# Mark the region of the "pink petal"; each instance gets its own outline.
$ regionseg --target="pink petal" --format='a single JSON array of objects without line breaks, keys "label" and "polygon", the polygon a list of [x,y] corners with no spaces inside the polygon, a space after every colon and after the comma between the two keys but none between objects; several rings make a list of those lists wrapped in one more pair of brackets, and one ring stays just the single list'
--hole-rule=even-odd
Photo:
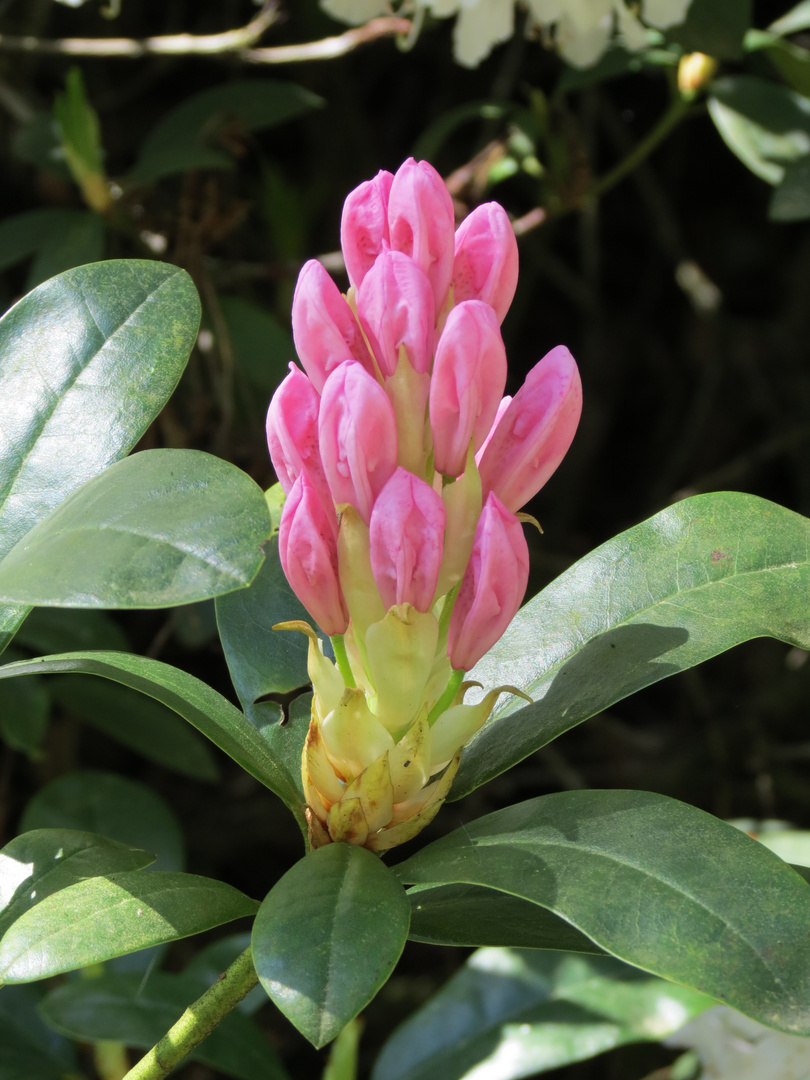
[{"label": "pink petal", "polygon": [[391,248],[412,257],[430,280],[437,313],[443,308],[449,288],[452,274],[454,243],[454,210],[451,196],[439,173],[427,162],[408,158],[398,170],[391,186],[388,204],[388,219]]},{"label": "pink petal", "polygon": [[518,277],[518,250],[514,230],[505,211],[498,203],[490,202],[479,206],[462,222],[455,234],[455,248],[452,278],[454,303],[459,303],[469,299],[479,299],[491,305],[495,310],[499,323],[502,323],[514,296]]},{"label": "pink petal", "polygon": [[341,243],[345,262],[350,281],[357,288],[379,254],[389,244],[389,230],[387,217],[389,194],[394,176],[388,171],[380,171],[373,180],[363,182],[346,197],[341,222]]}]

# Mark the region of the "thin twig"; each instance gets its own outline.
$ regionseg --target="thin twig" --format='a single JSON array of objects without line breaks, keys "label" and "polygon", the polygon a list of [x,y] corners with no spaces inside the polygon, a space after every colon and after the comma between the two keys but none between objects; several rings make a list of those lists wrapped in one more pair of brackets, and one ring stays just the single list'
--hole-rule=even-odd
[{"label": "thin twig", "polygon": [[345,55],[360,46],[380,38],[408,35],[412,25],[410,19],[393,16],[384,16],[372,20],[364,25],[347,31],[340,35],[313,42],[296,45],[242,49],[238,54],[238,58],[244,62],[258,64],[280,64],[307,61],[332,59]]},{"label": "thin twig", "polygon": [[216,34],[204,35],[181,34],[149,37],[144,39],[112,38],[87,39],[82,38],[43,39],[30,35],[22,36],[0,35],[0,51],[6,52],[68,55],[72,56],[136,58],[155,55],[212,55],[249,49],[278,19],[278,0],[267,0],[257,14],[246,26]]}]

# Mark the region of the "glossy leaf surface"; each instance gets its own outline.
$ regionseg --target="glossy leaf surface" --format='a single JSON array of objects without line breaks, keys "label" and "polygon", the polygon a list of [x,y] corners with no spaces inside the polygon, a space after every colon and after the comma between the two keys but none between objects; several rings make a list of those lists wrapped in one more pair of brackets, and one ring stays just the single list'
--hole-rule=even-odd
[{"label": "glossy leaf surface", "polygon": [[593,1057],[622,1044],[662,1039],[714,1003],[702,995],[635,970],[610,957],[593,957],[502,949],[481,949],[421,1008],[396,1030],[383,1048],[372,1074],[373,1080],[457,1080],[474,1074],[492,1080],[515,1080]]},{"label": "glossy leaf surface", "polygon": [[735,492],[696,496],[676,504],[607,542],[580,560],[520,610],[502,638],[470,674],[486,687],[512,683],[527,692],[535,704],[525,707],[520,699],[508,699],[466,749],[449,798],[457,799],[505,770],[574,726],[646,686],[691,667],[752,637],[769,636],[810,649],[810,520],[755,496]]},{"label": "glossy leaf surface", "polygon": [[207,684],[189,674],[162,662],[130,654],[98,651],[87,653],[69,653],[0,667],[0,679],[27,674],[79,673],[96,675],[124,684],[164,704],[184,718],[254,777],[281,797],[294,814],[301,828],[306,831],[303,801],[288,771],[276,758],[261,735],[240,710]]},{"label": "glossy leaf surface", "polygon": [[69,829],[45,828],[24,832],[8,843],[0,853],[0,939],[12,923],[33,906],[53,893],[85,879],[112,872],[141,869],[154,861],[154,854],[93,833]]},{"label": "glossy leaf surface", "polygon": [[[185,972],[179,975],[153,971],[146,980],[139,974],[124,975],[105,972],[91,979],[67,983],[48,994],[40,1007],[40,1012],[52,1027],[82,1042],[114,1041],[140,1049],[149,1049],[159,1041],[182,1014],[211,984]],[[237,1009],[226,1016],[208,1037],[188,1057],[237,1080],[282,1080],[287,1075],[268,1041],[254,1023]]]},{"label": "glossy leaf surface", "polygon": [[0,563],[0,600],[31,605],[122,608],[164,607],[192,602],[245,586],[256,574],[263,558],[260,546],[270,533],[270,519],[262,491],[245,473],[219,458],[194,450],[147,450],[116,463],[68,497],[56,510],[32,528]]},{"label": "glossy leaf surface", "polygon": [[47,897],[15,921],[0,942],[0,981],[9,983],[28,982],[94,964],[165,942],[173,941],[255,913],[259,904],[225,883],[196,875],[159,871],[147,872],[125,871],[81,881]]},{"label": "glossy leaf surface", "polygon": [[254,924],[252,944],[255,966],[262,985],[275,1004],[314,1046],[321,1047],[333,1039],[368,1003],[387,980],[402,951],[407,936],[410,907],[402,887],[380,859],[364,849],[344,844],[331,844],[311,852],[282,877],[265,898]]},{"label": "glossy leaf surface", "polygon": [[722,1000],[763,1023],[796,1034],[810,1034],[810,943],[804,930],[810,917],[810,888],[791,868],[741,831],[687,804],[647,792],[578,790],[542,797],[490,814],[437,841],[395,868],[396,876],[408,883],[470,883],[500,890],[538,904],[565,919],[607,951],[632,964]]}]

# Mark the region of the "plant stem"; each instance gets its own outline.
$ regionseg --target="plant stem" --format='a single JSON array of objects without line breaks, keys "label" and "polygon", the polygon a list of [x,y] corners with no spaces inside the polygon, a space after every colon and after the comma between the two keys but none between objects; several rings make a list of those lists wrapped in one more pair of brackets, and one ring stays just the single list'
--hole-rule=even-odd
[{"label": "plant stem", "polygon": [[197,1001],[190,1005],[179,1019],[160,1041],[127,1073],[124,1080],[164,1080],[189,1053],[212,1032],[219,1023],[247,994],[259,982],[252,960],[251,950],[247,949],[233,962],[227,970]]},{"label": "plant stem", "polygon": [[354,687],[356,684],[348,657],[343,634],[331,636],[330,640],[334,651],[337,668],[347,687]]},{"label": "plant stem", "polygon": [[611,170],[597,181],[585,194],[584,199],[589,200],[599,198],[617,184],[642,163],[664,139],[674,127],[684,119],[691,109],[692,101],[676,94],[667,110],[643,139],[636,145],[632,151]]},{"label": "plant stem", "polygon": [[452,671],[446,687],[440,698],[436,702],[430,712],[428,717],[428,721],[431,725],[452,703],[457,693],[465,674],[463,670],[458,669]]}]

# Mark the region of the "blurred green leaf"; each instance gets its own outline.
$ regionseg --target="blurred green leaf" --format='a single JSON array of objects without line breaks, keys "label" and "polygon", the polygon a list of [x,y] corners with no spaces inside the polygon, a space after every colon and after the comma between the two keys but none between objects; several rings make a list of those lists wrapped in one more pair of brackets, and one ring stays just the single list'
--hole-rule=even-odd
[{"label": "blurred green leaf", "polygon": [[70,180],[70,173],[64,160],[58,130],[51,111],[40,110],[35,112],[17,128],[10,141],[12,154],[17,160],[34,165],[37,169],[54,175],[63,180]]},{"label": "blurred green leaf", "polygon": [[785,167],[783,178],[773,192],[768,210],[768,218],[773,221],[786,222],[810,219],[810,154]]},{"label": "blurred green leaf", "polygon": [[358,1068],[358,1057],[359,1043],[363,1025],[361,1020],[356,1018],[348,1023],[338,1035],[331,1046],[328,1060],[322,1076],[322,1080],[356,1080]]},{"label": "blurred green leaf", "polygon": [[372,1080],[456,1080],[476,1074],[491,1080],[516,1080],[590,1058],[624,1044],[660,1040],[715,1003],[710,998],[628,967],[613,958],[500,949],[481,949],[422,1007],[397,1028],[382,1049],[372,1073]]},{"label": "blurred green leaf", "polygon": [[[207,986],[213,984],[219,977],[250,945],[251,933],[247,932],[228,935],[213,942],[196,953],[184,970],[183,975],[196,980]],[[237,1004],[236,1009],[250,1016],[267,1003],[267,995],[261,986],[257,985]]]},{"label": "blurred green leaf", "polygon": [[80,673],[91,674],[119,682],[163,703],[183,717],[248,772],[280,797],[290,809],[303,832],[306,833],[303,801],[296,783],[266,741],[240,710],[207,684],[189,674],[162,662],[130,654],[99,651],[87,654],[71,653],[0,666],[0,679],[29,674]]},{"label": "blurred green leaf", "polygon": [[262,985],[278,1008],[313,1045],[319,1048],[332,1040],[367,1005],[388,978],[403,949],[407,935],[410,907],[401,885],[377,856],[362,848],[344,844],[332,844],[309,853],[278,881],[264,900],[254,923],[252,942],[254,962]]},{"label": "blurred green leaf", "polygon": [[79,1075],[74,1045],[51,1029],[42,1021],[38,1009],[44,989],[30,984],[4,988],[0,998],[0,1080],[66,1080]]},{"label": "blurred green leaf", "polygon": [[564,920],[549,911],[521,898],[479,886],[464,884],[451,884],[435,886],[415,886],[407,891],[412,913],[408,939],[430,944],[473,947],[480,946],[502,946],[571,951],[597,954],[603,951],[591,940]]},{"label": "blurred green leaf", "polygon": [[791,88],[806,98],[810,93],[810,52],[770,31],[749,30],[745,37],[745,48],[747,52],[760,51],[765,54]]},{"label": "blurred green leaf", "polygon": [[65,92],[57,95],[54,104],[54,116],[60,135],[64,157],[72,176],[79,187],[85,201],[91,209],[101,213],[109,208],[111,201],[110,189],[104,171],[99,119],[86,94],[81,69],[75,66],[67,71]]},{"label": "blurred green leaf", "polygon": [[263,558],[260,545],[269,536],[271,524],[263,492],[245,473],[221,459],[197,450],[146,450],[114,464],[72,494],[47,517],[34,526],[0,563],[0,598],[8,602],[35,605],[123,608],[162,607],[198,600],[245,586],[257,572]]},{"label": "blurred green leaf", "polygon": [[449,798],[457,799],[510,767],[572,727],[645,686],[689,668],[751,637],[770,636],[804,648],[810,647],[810,558],[810,520],[756,496],[727,492],[692,497],[674,505],[607,542],[584,557],[520,610],[501,639],[470,674],[486,687],[512,683],[535,699],[529,707],[518,698],[510,698],[466,748]]},{"label": "blurred green leaf", "polygon": [[[47,731],[51,708],[50,697],[41,680],[33,676],[0,685],[0,737],[10,748],[24,752],[34,759],[41,756],[40,749]],[[19,660],[21,655],[15,651],[7,656],[9,660]]]},{"label": "blurred green leaf", "polygon": [[15,921],[0,942],[0,981],[7,983],[28,982],[99,963],[161,943],[177,940],[254,913],[259,905],[226,883],[195,875],[156,870],[118,872],[81,881],[50,895]]},{"label": "blurred green leaf", "polygon": [[443,113],[433,121],[419,137],[413,148],[413,155],[416,159],[435,160],[449,138],[462,126],[472,121],[491,121],[506,119],[513,110],[514,106],[502,102],[486,101],[474,101],[465,103]]},{"label": "blurred green leaf", "polygon": [[[69,494],[132,448],[168,399],[184,369],[199,323],[199,298],[188,274],[166,264],[134,260],[100,263],[71,270],[43,284],[19,301],[0,321],[0,427],[7,440],[0,463],[0,558]],[[8,643],[29,609],[22,605],[0,607],[0,652]]]},{"label": "blurred green leaf", "polygon": [[801,0],[798,4],[771,24],[768,29],[773,32],[782,35],[787,35],[810,28],[810,0]]},{"label": "blurred green leaf", "polygon": [[104,221],[99,215],[90,211],[51,207],[27,211],[5,218],[0,224],[0,270],[36,256],[26,279],[26,289],[30,290],[46,280],[72,268],[97,261],[103,258],[105,242]]},{"label": "blurred green leaf", "polygon": [[401,881],[417,884],[470,883],[524,898],[556,913],[613,955],[640,968],[722,1000],[764,1024],[796,1034],[810,1034],[810,942],[805,931],[810,913],[810,887],[791,868],[741,831],[689,805],[650,792],[577,790],[537,798],[482,817],[432,844],[393,869]]},{"label": "blurred green leaf", "polygon": [[139,158],[129,177],[133,183],[145,183],[193,169],[230,168],[242,150],[242,144],[248,132],[266,129],[295,118],[324,103],[317,95],[290,82],[266,79],[232,80],[198,93],[168,111],[142,144]]},{"label": "blurred green leaf", "polygon": [[753,0],[692,0],[684,22],[665,31],[666,39],[682,46],[685,52],[698,51],[720,59],[729,60],[739,59],[743,54],[743,41],[746,31],[751,27],[753,20]]},{"label": "blurred green leaf", "polygon": [[[140,1049],[149,1049],[157,1043],[188,1008],[211,984],[191,975],[188,970],[179,975],[153,971],[145,981],[139,974],[127,975],[104,973],[89,979],[67,983],[50,992],[40,1006],[40,1012],[50,1026],[82,1042],[112,1041]],[[254,1022],[236,1009],[226,1016],[208,1037],[189,1054],[190,1058],[237,1080],[285,1080],[287,1075],[269,1042]]]},{"label": "blurred green leaf", "polygon": [[278,385],[288,373],[288,365],[296,356],[291,334],[281,326],[271,313],[250,302],[237,297],[220,297],[220,305],[236,359],[248,382],[269,400]]},{"label": "blurred green leaf", "polygon": [[140,783],[114,774],[95,770],[75,770],[51,782],[34,795],[23,812],[20,827],[23,831],[43,829],[73,829],[100,835],[132,847],[152,852],[156,855],[155,867],[162,870],[178,870],[184,867],[184,842],[181,827],[174,813],[159,795]]},{"label": "blurred green leaf", "polygon": [[16,641],[19,646],[40,654],[62,652],[71,649],[93,650],[102,649],[127,651],[127,642],[123,631],[108,613],[100,610],[83,609],[36,608],[32,611],[23,624],[17,635]]},{"label": "blurred green leaf", "polygon": [[722,138],[731,151],[753,172],[771,184],[778,184],[783,178],[786,165],[806,156],[810,151],[810,100],[781,85],[753,76],[741,75],[721,78],[711,83],[708,104],[710,114]]},{"label": "blurred green leaf", "polygon": [[0,939],[11,925],[28,910],[48,896],[77,882],[111,872],[140,869],[154,863],[155,856],[149,852],[88,831],[58,828],[42,828],[25,832],[13,839],[0,851]]},{"label": "blurred green leaf", "polygon": [[[133,750],[167,768],[202,781],[215,782],[219,774],[215,760],[208,746],[182,718],[162,704],[119,684],[87,676],[66,676],[50,680],[49,686],[53,699],[79,719]],[[0,688],[25,683],[29,679],[16,679],[0,682]]]}]

